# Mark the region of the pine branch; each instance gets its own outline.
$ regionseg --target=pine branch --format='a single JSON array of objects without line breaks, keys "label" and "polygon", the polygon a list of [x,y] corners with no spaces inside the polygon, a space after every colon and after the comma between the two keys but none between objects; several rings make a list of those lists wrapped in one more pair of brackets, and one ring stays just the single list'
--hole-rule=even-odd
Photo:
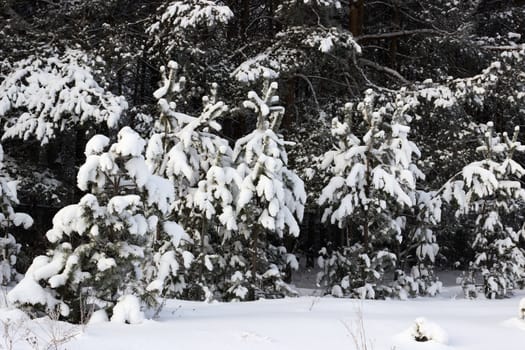
[{"label": "pine branch", "polygon": [[399,31],[382,33],[370,34],[361,35],[354,38],[357,42],[369,40],[384,39],[388,39],[395,38],[403,36],[416,35],[424,34],[429,35],[443,36],[444,35],[451,35],[451,33],[439,30],[431,29],[417,29],[413,30],[403,30]]},{"label": "pine branch", "polygon": [[0,13],[3,13],[10,17],[13,21],[13,28],[19,31],[26,31],[33,28],[32,27],[30,23],[29,23],[19,14],[12,8],[12,1],[6,1],[0,8]]},{"label": "pine branch", "polygon": [[499,51],[512,51],[521,50],[525,49],[525,45],[518,45],[514,46],[514,45],[501,46],[497,46],[485,45],[487,46],[482,46],[480,47],[481,49]]}]

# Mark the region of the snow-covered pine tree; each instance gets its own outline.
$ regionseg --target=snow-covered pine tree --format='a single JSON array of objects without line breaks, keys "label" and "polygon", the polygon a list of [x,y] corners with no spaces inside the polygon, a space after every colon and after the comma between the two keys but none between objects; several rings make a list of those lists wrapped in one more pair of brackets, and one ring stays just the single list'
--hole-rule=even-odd
[{"label": "snow-covered pine tree", "polygon": [[[416,145],[408,139],[410,117],[405,112],[405,106],[378,100],[378,95],[369,89],[363,101],[356,105],[346,104],[345,120],[341,122],[336,117],[332,122],[332,133],[337,142],[335,149],[326,153],[322,166],[333,176],[323,190],[318,203],[326,207],[322,219],[338,225],[342,231],[341,250],[331,252],[323,249],[319,262],[323,270],[319,276],[331,289],[332,294],[339,296],[358,296],[362,298],[373,298],[382,297],[397,290],[387,287],[383,278],[386,270],[393,272],[397,262],[396,252],[392,250],[400,245],[405,235],[406,212],[415,205],[416,179],[424,177],[414,162],[414,158],[420,155]],[[354,116],[357,122],[353,124]]]},{"label": "snow-covered pine tree", "polygon": [[[17,271],[15,267],[21,246],[17,242],[11,231],[15,227],[21,226],[27,230],[33,223],[32,218],[27,214],[15,211],[13,207],[19,203],[17,195],[17,181],[10,181],[6,178],[2,176],[0,179],[0,226],[1,230],[0,243],[0,285],[6,285],[15,280],[19,279],[21,276]],[[4,155],[2,147],[0,145],[0,169],[3,165],[3,159]]]},{"label": "snow-covered pine tree", "polygon": [[512,138],[505,132],[501,135],[494,132],[493,122],[489,122],[486,126],[480,125],[483,132],[483,144],[477,150],[483,154],[484,160],[473,162],[464,167],[458,176],[459,179],[454,178],[447,182],[443,188],[442,198],[457,205],[456,217],[467,219],[469,215],[475,218],[472,229],[472,244],[475,254],[462,281],[465,293],[469,297],[478,295],[475,287],[479,282],[479,277],[482,277],[483,291],[488,298],[500,298],[506,296],[523,281],[525,274],[525,252],[520,243],[525,238],[524,219],[521,213],[525,197],[525,191],[522,187],[520,179],[525,175],[525,169],[513,159],[516,152],[525,152],[525,148],[518,140],[519,127],[516,127]]},{"label": "snow-covered pine tree", "polygon": [[180,101],[188,107],[185,111],[191,114],[198,113],[200,108],[199,99],[208,88],[209,83],[218,81],[226,82],[229,71],[223,67],[230,66],[229,57],[229,48],[232,43],[227,37],[227,26],[234,16],[232,11],[224,1],[197,0],[179,0],[163,2],[157,10],[157,16],[147,30],[149,41],[149,55],[160,62],[174,60],[178,62],[184,75],[192,79],[188,82],[191,87],[184,91],[184,98]]},{"label": "snow-covered pine tree", "polygon": [[188,46],[188,42],[196,42],[201,30],[212,30],[218,25],[225,25],[234,17],[233,13],[229,7],[217,1],[201,0],[183,0],[179,1],[172,1],[162,5],[159,9],[159,15],[154,23],[147,29],[147,33],[153,38],[153,45],[163,48],[159,53],[164,57],[168,57],[179,56],[178,59],[184,59],[185,64],[195,64],[195,62],[186,62],[187,59],[203,53],[203,48],[197,48]]},{"label": "snow-covered pine tree", "polygon": [[428,191],[418,190],[413,193],[415,205],[412,208],[412,214],[408,217],[406,227],[410,228],[398,254],[398,265],[394,275],[395,279],[392,285],[392,293],[403,299],[409,296],[414,297],[418,295],[429,296],[434,296],[442,290],[442,284],[434,272],[434,268],[439,249],[436,234],[434,230],[437,224],[439,224],[441,219],[441,196],[435,191]]},{"label": "snow-covered pine tree", "polygon": [[231,294],[241,299],[255,299],[262,295],[294,293],[283,280],[284,269],[291,268],[295,269],[299,266],[294,255],[288,253],[282,242],[283,237],[286,233],[296,238],[299,234],[298,220],[302,219],[306,195],[303,182],[293,171],[287,168],[288,161],[285,147],[287,142],[277,133],[284,113],[284,107],[280,106],[277,91],[277,83],[266,80],[261,97],[254,91],[248,92],[248,100],[244,101],[243,106],[257,115],[257,128],[246,136],[238,140],[235,144],[233,158],[242,181],[237,203],[238,223],[238,239],[233,244],[239,254],[237,269],[231,277]]},{"label": "snow-covered pine tree", "polygon": [[12,71],[0,84],[0,116],[10,117],[6,126],[2,139],[19,138],[25,140],[35,137],[42,145],[47,143],[56,136],[55,132],[79,128],[78,126],[86,123],[99,124],[103,123],[112,128],[116,127],[122,113],[128,106],[124,97],[114,95],[99,85],[94,76],[94,72],[91,66],[95,65],[95,61],[82,51],[69,49],[62,55],[56,54],[46,58],[30,57],[14,64]]},{"label": "snow-covered pine tree", "polygon": [[434,228],[441,220],[441,196],[435,191],[426,191],[418,190],[415,194],[414,219],[414,229],[404,251],[405,259],[412,263],[410,269],[410,275],[405,275],[403,270],[398,273],[401,275],[397,282],[398,287],[403,288],[412,296],[419,295],[426,295],[433,296],[441,291],[442,284],[434,273],[434,267],[439,250],[437,239]]},{"label": "snow-covered pine tree", "polygon": [[237,172],[231,166],[231,157],[230,148],[221,147],[214,162],[206,173],[206,178],[200,181],[194,196],[194,202],[195,210],[199,215],[202,224],[199,254],[195,272],[201,276],[199,285],[204,292],[204,296],[208,301],[212,296],[223,299],[229,286],[225,279],[228,270],[234,260],[232,252],[225,248],[232,239],[234,232],[238,229],[235,208],[235,201],[240,183],[240,178]]},{"label": "snow-covered pine tree", "polygon": [[225,104],[217,99],[217,85],[213,83],[210,95],[203,98],[203,107],[199,116],[195,117],[177,111],[177,106],[173,100],[174,95],[182,93],[185,78],[177,76],[178,65],[171,61],[168,66],[169,71],[165,73],[162,86],[155,92],[160,111],[157,133],[152,136],[152,141],[147,151],[151,169],[157,173],[170,179],[175,186],[176,194],[173,212],[178,221],[190,235],[195,243],[192,251],[196,258],[190,270],[186,271],[188,285],[182,296],[191,299],[201,299],[220,298],[224,275],[220,272],[226,267],[226,257],[220,254],[222,242],[231,236],[231,231],[237,229],[234,201],[240,180],[236,171],[231,164],[232,151],[227,141],[216,133],[222,129],[217,121],[227,110]]},{"label": "snow-covered pine tree", "polygon": [[117,142],[110,146],[110,140],[102,135],[95,135],[85,146],[86,161],[79,170],[77,178],[78,188],[90,192],[82,197],[78,204],[69,205],[58,212],[53,219],[53,226],[45,236],[55,247],[46,255],[36,257],[23,279],[8,295],[9,301],[21,306],[28,305],[47,310],[58,308],[62,315],[73,321],[81,321],[89,308],[104,309],[110,313],[120,298],[129,294],[136,295],[149,304],[155,304],[155,297],[178,280],[182,266],[189,267],[193,256],[184,250],[185,242],[190,240],[179,224],[164,219],[174,198],[174,190],[170,181],[150,173],[143,155],[146,141],[130,128],[126,127],[119,131]]}]

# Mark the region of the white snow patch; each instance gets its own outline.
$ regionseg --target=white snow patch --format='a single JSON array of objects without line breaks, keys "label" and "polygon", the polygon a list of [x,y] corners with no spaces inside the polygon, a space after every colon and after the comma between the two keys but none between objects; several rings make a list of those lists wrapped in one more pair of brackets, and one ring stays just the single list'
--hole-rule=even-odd
[{"label": "white snow patch", "polygon": [[140,308],[140,301],[136,296],[132,295],[125,295],[120,297],[118,302],[113,309],[113,314],[111,318],[111,322],[120,323],[138,324],[143,322],[144,318],[144,314]]},{"label": "white snow patch", "polygon": [[96,324],[100,323],[104,323],[109,321],[108,316],[105,310],[98,310],[93,312],[88,322],[88,325]]}]

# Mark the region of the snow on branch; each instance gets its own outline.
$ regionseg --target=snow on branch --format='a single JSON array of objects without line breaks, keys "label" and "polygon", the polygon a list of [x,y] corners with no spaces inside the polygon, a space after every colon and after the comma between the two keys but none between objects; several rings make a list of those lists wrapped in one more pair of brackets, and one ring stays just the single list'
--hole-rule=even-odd
[{"label": "snow on branch", "polygon": [[7,76],[0,85],[0,116],[9,118],[2,139],[19,138],[26,140],[34,137],[43,144],[48,143],[50,139],[54,138],[56,130],[62,131],[80,124],[90,123],[99,124],[105,123],[110,128],[116,127],[123,112],[128,106],[124,97],[114,95],[100,86],[95,79],[93,70],[89,67],[93,63],[83,51],[69,49],[61,56],[55,55],[45,58],[31,57],[21,61],[14,65],[12,73]]},{"label": "snow on branch", "polygon": [[233,13],[229,7],[225,5],[219,5],[216,1],[198,0],[188,0],[184,1],[173,1],[168,5],[160,17],[159,21],[150,26],[148,30],[151,33],[158,31],[161,25],[168,26],[174,32],[178,32],[195,29],[199,27],[206,27],[210,28],[220,24],[226,24],[234,17]]},{"label": "snow on branch", "polygon": [[276,42],[262,52],[246,60],[235,69],[231,76],[241,82],[247,83],[256,81],[262,78],[267,79],[275,79],[282,73],[287,73],[303,70],[300,68],[309,64],[313,57],[323,56],[328,58],[338,51],[343,52],[345,56],[352,56],[361,54],[361,48],[350,33],[336,28],[312,27],[303,27],[295,26],[282,31],[275,35]]}]

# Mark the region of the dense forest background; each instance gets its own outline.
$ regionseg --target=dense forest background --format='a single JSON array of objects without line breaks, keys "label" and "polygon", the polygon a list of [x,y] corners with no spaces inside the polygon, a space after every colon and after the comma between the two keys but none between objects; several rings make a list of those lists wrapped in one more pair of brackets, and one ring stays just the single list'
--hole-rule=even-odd
[{"label": "dense forest background", "polygon": [[[16,269],[23,273],[40,253],[52,256],[57,241],[45,236],[52,227],[55,234],[60,220],[51,220],[60,209],[80,201],[86,192],[109,193],[96,174],[83,185],[79,171],[98,147],[85,148],[93,135],[105,134],[111,142],[121,142],[130,126],[145,143],[191,122],[179,115],[193,116],[200,121],[187,141],[179,133],[163,143],[164,150],[184,142],[183,152],[189,165],[220,139],[223,143],[192,178],[180,179],[175,157],[172,176],[147,163],[153,173],[173,180],[178,198],[168,211],[189,235],[187,249],[196,260],[192,268],[186,260],[183,287],[171,290],[189,299],[254,297],[289,292],[284,283],[297,263],[293,253],[309,266],[321,265],[319,280],[333,295],[372,296],[434,294],[440,289],[433,271],[437,268],[465,270],[462,282],[469,296],[481,291],[494,298],[522,285],[525,269],[523,214],[524,209],[522,126],[525,122],[525,72],[524,67],[525,1],[511,0],[308,0],[145,1],[137,0],[0,0],[0,112],[2,127],[3,177],[18,181],[18,197],[4,203],[4,260],[8,259],[8,231],[18,243]],[[300,222],[300,235],[288,217],[281,226],[264,220],[272,196],[258,187],[251,202],[243,202],[243,185],[231,192],[234,199],[213,203],[213,215],[189,199],[202,181],[209,178],[209,170],[214,159],[232,156],[228,167],[255,180],[263,170],[249,164],[252,156],[270,148],[282,169],[280,177],[293,194],[280,205]],[[247,254],[238,253],[244,263],[247,293],[233,287],[236,269],[229,272],[227,285],[209,266],[217,263],[225,271],[241,241]],[[5,212],[11,203],[16,211],[28,213],[35,221],[30,229],[18,228]],[[76,247],[82,239],[81,229],[60,238]],[[269,130],[258,148],[251,149],[254,130]],[[225,219],[225,201],[239,219],[235,225]],[[268,155],[260,163],[277,175],[275,163],[264,162]],[[301,200],[300,180],[291,180],[295,174],[304,182],[305,198]],[[265,288],[267,277],[280,280]],[[123,153],[111,155],[117,165]],[[232,179],[217,183],[227,189]],[[191,150],[186,142],[201,145]]]}]

